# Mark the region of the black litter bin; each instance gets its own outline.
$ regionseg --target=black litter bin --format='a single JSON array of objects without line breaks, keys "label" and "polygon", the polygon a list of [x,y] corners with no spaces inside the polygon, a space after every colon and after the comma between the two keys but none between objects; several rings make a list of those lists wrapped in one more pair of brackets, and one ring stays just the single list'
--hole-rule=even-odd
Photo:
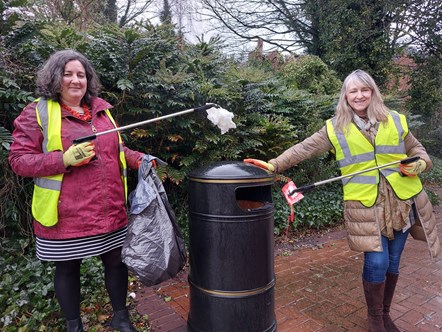
[{"label": "black litter bin", "polygon": [[188,330],[196,332],[247,332],[276,331],[276,323],[274,311],[274,287],[275,283],[274,270],[274,210],[271,194],[271,188],[275,176],[258,167],[240,162],[217,162],[189,173],[189,248],[190,270],[189,274],[190,296],[190,307],[188,319]]}]

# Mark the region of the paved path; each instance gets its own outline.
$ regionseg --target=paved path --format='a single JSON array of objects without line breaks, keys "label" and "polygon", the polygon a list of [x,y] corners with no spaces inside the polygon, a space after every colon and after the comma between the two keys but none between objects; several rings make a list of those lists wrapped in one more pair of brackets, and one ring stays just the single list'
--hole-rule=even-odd
[{"label": "paved path", "polygon": [[[275,310],[278,332],[341,331],[367,331],[366,308],[361,282],[363,255],[349,250],[345,236],[345,230],[316,239],[316,246],[279,253],[275,256],[276,285],[275,290]],[[426,243],[414,240],[410,237],[406,245],[401,264],[401,271],[392,306],[392,317],[401,331],[418,332],[442,331],[442,253],[437,259],[431,260],[427,248]],[[186,270],[176,278],[154,287],[142,287],[137,294],[137,309],[140,314],[148,315],[153,331],[172,332],[187,332],[186,322],[189,308],[189,289]],[[442,206],[434,207],[438,220],[438,231],[442,240]]]}]

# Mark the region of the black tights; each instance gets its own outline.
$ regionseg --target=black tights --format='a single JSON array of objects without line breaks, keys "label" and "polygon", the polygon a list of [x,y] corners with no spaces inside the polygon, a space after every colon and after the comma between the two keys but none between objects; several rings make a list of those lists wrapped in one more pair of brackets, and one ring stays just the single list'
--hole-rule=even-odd
[{"label": "black tights", "polygon": [[[61,261],[56,262],[55,279],[54,277],[55,292],[60,306],[67,320],[73,320],[80,317],[80,270],[82,259],[77,260]],[[128,283],[128,271],[126,266],[121,259],[121,248],[116,248],[100,256],[105,268],[105,285],[109,295],[111,302],[114,311],[122,310],[126,308],[126,299]]]}]

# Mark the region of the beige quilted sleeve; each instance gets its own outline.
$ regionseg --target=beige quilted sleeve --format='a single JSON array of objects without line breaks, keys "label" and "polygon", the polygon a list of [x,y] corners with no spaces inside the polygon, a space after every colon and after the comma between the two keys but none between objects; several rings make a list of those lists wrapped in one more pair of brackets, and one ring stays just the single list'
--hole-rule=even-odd
[{"label": "beige quilted sleeve", "polygon": [[303,141],[291,147],[277,157],[269,161],[275,168],[275,173],[280,173],[294,166],[303,161],[322,154],[333,149],[333,147],[329,139],[326,130],[325,126],[317,132]]}]

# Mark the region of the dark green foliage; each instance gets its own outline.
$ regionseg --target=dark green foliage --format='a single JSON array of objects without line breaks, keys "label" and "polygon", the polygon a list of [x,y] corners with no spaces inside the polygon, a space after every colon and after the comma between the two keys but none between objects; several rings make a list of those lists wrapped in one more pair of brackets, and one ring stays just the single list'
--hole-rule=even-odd
[{"label": "dark green foliage", "polygon": [[316,95],[317,94],[333,95],[338,92],[341,86],[341,82],[337,78],[335,73],[329,69],[325,63],[317,56],[303,56],[290,61],[285,65],[281,73],[287,83],[300,90],[304,90]]},{"label": "dark green foliage", "polygon": [[416,55],[414,58],[417,64],[417,66],[411,74],[411,88],[409,92],[410,98],[407,103],[406,107],[412,115],[418,116],[425,125],[419,127],[419,138],[422,143],[427,148],[428,152],[438,157],[442,157],[442,132],[441,127],[442,121],[440,114],[442,107],[442,64],[441,60],[435,57],[424,56],[424,57]]},{"label": "dark green foliage", "polygon": [[0,123],[4,124],[7,129],[12,131],[12,125],[13,121],[18,114],[24,106],[33,100],[30,93],[20,87],[14,79],[9,76],[6,72],[2,72],[0,67]]},{"label": "dark green foliage", "polygon": [[431,155],[431,159],[433,163],[433,168],[429,172],[423,173],[419,176],[424,184],[424,187],[428,195],[433,206],[440,205],[441,203],[441,199],[438,194],[433,191],[433,187],[439,187],[442,182],[442,158],[437,156]]},{"label": "dark green foliage", "polygon": [[[304,193],[304,198],[298,202],[294,204],[294,222],[289,226],[294,229],[322,229],[342,222],[342,211],[343,207],[342,194],[342,188],[340,184],[331,184],[322,186]],[[275,185],[273,194],[275,209],[275,234],[279,235],[285,231],[289,223],[288,218],[291,212],[290,208],[282,194],[279,187]],[[297,187],[302,186],[298,182]]]},{"label": "dark green foliage", "polygon": [[371,73],[377,83],[382,87],[387,81],[392,57],[395,53],[395,38],[391,24],[396,18],[396,10],[401,8],[401,2],[389,0],[375,1],[341,1],[331,0],[318,5],[313,1],[308,1],[313,17],[318,20],[318,39],[321,46],[321,59],[337,72],[342,80],[355,69],[362,69]]},{"label": "dark green foliage", "polygon": [[433,163],[433,167],[429,172],[423,173],[419,176],[424,183],[436,185],[442,181],[442,159],[441,157],[433,156],[431,155],[430,157]]},{"label": "dark green foliage", "polygon": [[[54,295],[53,284],[52,279],[54,270],[53,266],[44,264],[37,260],[30,244],[29,239],[22,239],[16,238],[15,240],[9,239],[2,240],[0,262],[2,267],[0,283],[0,287],[2,291],[0,294],[0,309],[2,313],[1,324],[3,331],[17,331],[20,327],[27,331],[38,331],[42,328],[49,329],[53,328],[60,324],[60,318],[58,304]],[[49,325],[45,326],[47,322]]]},{"label": "dark green foliage", "polygon": [[439,126],[437,129],[429,131],[430,132],[426,133],[425,138],[420,139],[422,144],[424,145],[428,152],[432,154],[437,157],[442,158],[442,148],[441,150],[442,142],[442,126]]},{"label": "dark green foliage", "polygon": [[295,208],[295,219],[294,228],[301,228],[303,227],[320,229],[338,223],[342,221],[342,210],[343,206],[342,193],[342,189],[340,185],[332,185],[328,186],[323,186],[306,193],[304,199],[299,202]]},{"label": "dark green foliage", "polygon": [[0,123],[5,123],[6,128],[0,126],[0,169],[2,169],[0,176],[0,233],[10,236],[22,233],[30,235],[31,216],[30,211],[30,200],[33,186],[30,179],[24,179],[14,174],[8,164],[7,159],[9,152],[9,147],[13,140],[11,133],[13,127],[12,122],[22,108],[32,99],[29,93],[20,89],[17,83],[0,70]]},{"label": "dark green foliage", "polygon": [[423,116],[427,125],[431,129],[436,129],[440,123],[436,115],[435,114],[442,109],[442,65],[441,60],[433,57],[428,57],[422,58],[417,56],[413,58],[417,62],[417,66],[411,74],[411,81],[412,87],[409,93],[411,98],[408,102],[408,108],[412,114]]},{"label": "dark green foliage", "polygon": [[168,0],[163,0],[163,9],[160,14],[160,22],[164,23],[169,24],[172,22],[172,14],[170,5]]},{"label": "dark green foliage", "polygon": [[[7,162],[8,149],[11,141],[12,122],[26,103],[32,100],[37,69],[53,51],[65,48],[74,48],[86,54],[99,74],[103,87],[101,96],[114,105],[112,111],[120,125],[134,123],[213,102],[234,113],[237,128],[223,135],[203,114],[192,113],[139,127],[122,133],[126,143],[131,148],[154,155],[166,161],[169,166],[157,168],[186,239],[188,238],[187,173],[205,164],[222,160],[241,160],[245,158],[271,159],[324,126],[324,120],[333,115],[340,83],[334,74],[316,57],[301,57],[279,70],[259,61],[243,63],[227,58],[221,51],[223,44],[216,38],[190,45],[183,45],[169,25],[157,27],[147,24],[141,24],[122,29],[112,25],[102,26],[81,33],[70,27],[60,24],[36,21],[23,23],[19,26],[11,23],[0,45],[0,136],[0,166],[3,171],[0,180],[0,228],[6,240],[2,242],[0,311],[4,313],[2,324],[7,323],[6,331],[14,331],[19,327],[32,331],[43,329],[54,331],[64,324],[54,298],[52,280],[53,266],[36,261],[30,233],[30,209],[32,181],[14,175]],[[295,228],[321,228],[341,221],[342,199],[341,184],[337,182],[313,190],[305,194],[305,198],[295,205]],[[98,321],[91,316],[110,305],[103,287],[102,268],[98,259],[84,261],[82,282],[84,298],[82,305],[89,321]],[[300,186],[339,175],[332,156],[325,155],[302,163],[284,173]],[[290,211],[280,190],[281,182],[272,187],[275,207],[275,233],[280,234],[287,226],[287,217]],[[130,170],[129,188],[135,188],[137,172]]]},{"label": "dark green foliage", "polygon": [[[112,112],[121,126],[180,111],[209,102],[214,102],[235,114],[236,129],[223,134],[201,114],[190,114],[172,118],[128,131],[123,133],[127,146],[154,155],[168,162],[168,166],[158,170],[167,188],[181,225],[186,227],[186,174],[205,163],[221,160],[241,160],[247,157],[270,159],[323,126],[323,121],[333,113],[334,98],[338,81],[318,58],[301,59],[290,71],[295,77],[280,75],[268,65],[257,62],[253,65],[241,64],[227,58],[220,52],[222,45],[219,38],[180,48],[175,35],[168,25],[156,27],[144,24],[123,29],[110,25],[91,30],[87,33],[78,33],[70,28],[59,25],[36,25],[31,29],[32,33],[19,37],[12,34],[10,55],[23,56],[28,65],[18,71],[7,68],[16,75],[26,71],[32,80],[26,84],[31,89],[35,76],[36,67],[54,50],[69,47],[75,48],[87,55],[99,74],[103,87],[102,96],[114,105]],[[131,172],[130,186],[135,187],[135,172]],[[13,45],[13,37],[20,42]],[[32,47],[32,52],[24,52]],[[17,106],[14,116],[19,112]],[[301,83],[303,90],[298,89]]]},{"label": "dark green foliage", "polygon": [[[294,204],[295,217],[295,221],[292,227],[296,229],[317,228],[317,229],[335,224],[342,221],[342,188],[341,181],[338,181],[320,186],[304,193],[304,199]],[[299,187],[312,184],[319,181],[329,179],[340,175],[336,164],[333,160],[333,156],[325,154],[325,155],[305,161],[285,172],[284,176],[290,179]],[[275,202],[275,232],[278,233],[287,227],[287,217],[291,212],[280,190],[286,182],[281,181],[278,185],[275,185],[273,198]]]},{"label": "dark green foliage", "polygon": [[21,235],[26,235],[30,236],[32,234],[31,229],[32,218],[30,209],[33,186],[31,179],[26,179],[18,176],[13,173],[7,161],[8,152],[4,149],[0,149],[0,167],[2,170],[0,177],[0,235],[10,237]]},{"label": "dark green foliage", "polygon": [[[53,280],[55,268],[53,263],[39,261],[35,256],[35,244],[28,238],[17,237],[13,239],[3,239],[0,248],[1,252],[0,261],[2,268],[0,275],[0,310],[2,314],[0,321],[0,327],[3,332],[28,331],[62,331],[66,325],[55,295]],[[98,258],[83,259],[81,270],[81,287],[82,299],[81,306],[82,318],[86,328],[89,326],[89,331],[105,331],[103,319],[100,315],[110,316],[110,308],[108,295],[104,287],[104,271],[102,261]]]}]

